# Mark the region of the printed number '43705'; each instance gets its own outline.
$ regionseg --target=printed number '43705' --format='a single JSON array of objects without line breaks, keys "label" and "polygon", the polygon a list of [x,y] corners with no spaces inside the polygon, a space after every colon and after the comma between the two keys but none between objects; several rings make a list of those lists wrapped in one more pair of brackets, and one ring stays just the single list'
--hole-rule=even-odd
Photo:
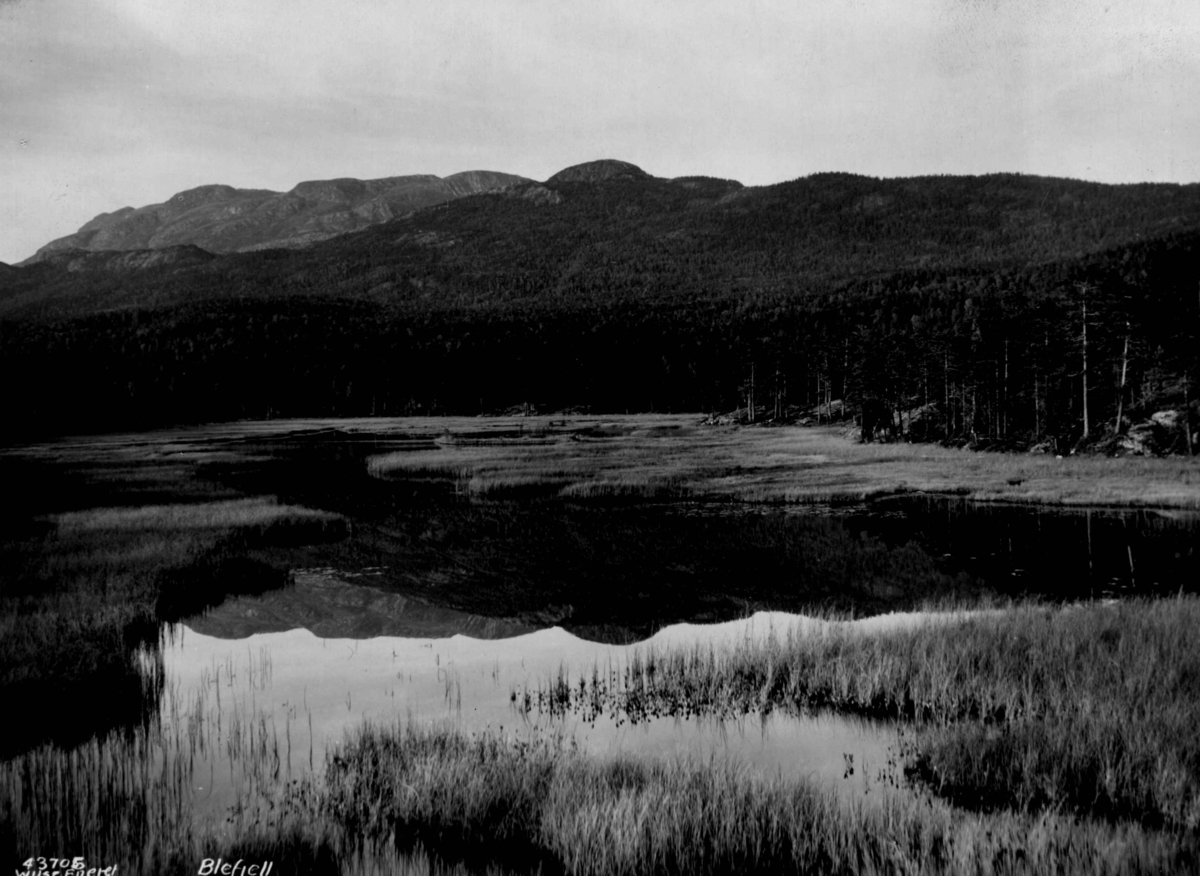
[{"label": "printed number '43705'", "polygon": [[23,862],[22,866],[28,869],[47,870],[57,870],[61,869],[82,870],[85,865],[85,860],[81,855],[72,859],[58,858],[32,857]]}]

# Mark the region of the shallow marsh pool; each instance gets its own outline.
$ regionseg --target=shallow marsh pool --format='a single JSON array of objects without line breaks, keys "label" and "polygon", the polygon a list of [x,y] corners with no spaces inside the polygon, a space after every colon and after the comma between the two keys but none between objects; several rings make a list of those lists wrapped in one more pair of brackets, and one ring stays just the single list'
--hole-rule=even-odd
[{"label": "shallow marsh pool", "polygon": [[[169,629],[163,648],[168,690],[163,707],[164,722],[202,731],[207,740],[193,771],[193,794],[198,816],[219,817],[234,800],[237,789],[251,783],[249,752],[259,752],[258,764],[284,777],[321,769],[327,749],[364,721],[386,724],[401,721],[446,723],[466,733],[553,734],[591,754],[727,760],[766,774],[810,778],[853,796],[881,793],[898,735],[889,725],[829,715],[797,716],[775,713],[734,718],[662,717],[630,723],[627,718],[602,714],[589,721],[575,714],[553,716],[517,708],[513,696],[565,671],[572,677],[622,666],[633,651],[700,644],[718,646],[785,634],[789,628],[818,628],[826,622],[778,612],[761,612],[742,620],[709,625],[677,624],[634,646],[589,642],[557,627],[521,632],[465,614],[416,604],[364,584],[342,582],[325,570],[298,573],[294,588],[231,600],[205,617]],[[394,628],[367,638],[321,635],[307,628],[275,629],[289,613],[309,614],[323,596],[386,610]],[[869,619],[868,626],[916,622],[916,614]],[[236,639],[204,633],[230,627],[224,615],[238,618]],[[482,638],[451,631],[456,627],[496,637]],[[321,621],[313,612],[313,626],[321,633]]]}]

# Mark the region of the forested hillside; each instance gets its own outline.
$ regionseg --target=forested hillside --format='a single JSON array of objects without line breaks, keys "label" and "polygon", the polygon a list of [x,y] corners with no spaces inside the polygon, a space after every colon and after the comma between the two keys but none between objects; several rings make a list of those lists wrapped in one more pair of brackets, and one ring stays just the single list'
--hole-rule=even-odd
[{"label": "forested hillside", "polygon": [[838,413],[841,399],[869,433],[1020,447],[1051,440],[1061,449],[1123,430],[1159,411],[1176,411],[1158,446],[1186,451],[1190,439],[1183,411],[1194,406],[1200,322],[1200,185],[1116,186],[1012,175],[884,180],[828,173],[760,189],[711,178],[656,179],[623,162],[596,162],[535,182],[460,199],[305,248],[216,256],[190,247],[153,260],[130,253],[57,252],[45,261],[0,273],[0,350],[15,429],[60,430],[250,416],[497,412],[521,404],[540,409],[745,411],[759,421],[798,408]]}]

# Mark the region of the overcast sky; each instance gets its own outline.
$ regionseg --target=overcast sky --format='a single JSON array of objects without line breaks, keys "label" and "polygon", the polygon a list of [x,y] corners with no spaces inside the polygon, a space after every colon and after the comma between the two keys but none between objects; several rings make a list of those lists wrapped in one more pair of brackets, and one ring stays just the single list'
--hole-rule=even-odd
[{"label": "overcast sky", "polygon": [[628,159],[654,175],[709,174],[761,185],[832,169],[880,176],[1011,171],[1108,181],[1200,181],[1200,2],[1194,0],[847,0],[625,2],[550,0],[340,0],[0,0],[0,261],[15,262],[102,212],[163,201],[178,191],[208,183],[286,190],[303,180],[491,169],[543,179],[566,166],[601,157]]}]

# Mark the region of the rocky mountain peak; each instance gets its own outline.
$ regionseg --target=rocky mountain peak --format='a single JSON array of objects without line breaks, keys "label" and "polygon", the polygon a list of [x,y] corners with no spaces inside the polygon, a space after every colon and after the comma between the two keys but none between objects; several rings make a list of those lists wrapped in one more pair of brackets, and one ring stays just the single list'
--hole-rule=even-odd
[{"label": "rocky mountain peak", "polygon": [[351,178],[336,178],[338,179],[306,181],[298,184],[287,194],[313,201],[342,203],[351,202],[369,196],[368,185],[363,181]]},{"label": "rocky mountain peak", "polygon": [[177,193],[168,200],[165,205],[177,209],[187,209],[204,204],[228,200],[240,197],[248,193],[227,185],[217,184],[210,184],[197,187]]},{"label": "rocky mountain peak", "polygon": [[26,263],[41,260],[49,253],[67,250],[150,250],[190,244],[214,254],[284,247],[300,247],[461,197],[530,181],[520,176],[488,171],[470,171],[445,178],[424,174],[365,180],[342,178],[301,182],[288,192],[240,189],[220,184],[206,185],[179,192],[163,203],[100,214],[75,233],[46,244]]},{"label": "rocky mountain peak", "polygon": [[626,180],[649,179],[650,175],[632,163],[611,159],[602,159],[571,166],[553,175],[546,183],[587,182],[593,183],[611,180]]}]

